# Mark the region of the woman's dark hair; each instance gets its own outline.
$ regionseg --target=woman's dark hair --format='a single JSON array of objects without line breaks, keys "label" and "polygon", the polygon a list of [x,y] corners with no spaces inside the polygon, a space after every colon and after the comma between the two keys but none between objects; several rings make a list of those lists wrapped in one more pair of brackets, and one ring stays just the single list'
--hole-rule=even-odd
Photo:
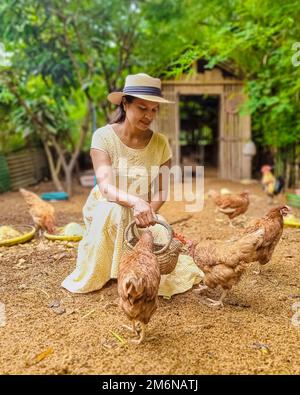
[{"label": "woman's dark hair", "polygon": [[[122,104],[120,104],[112,115],[112,118],[109,123],[111,124],[116,123],[123,123],[126,117],[126,113],[124,109],[123,102],[120,103]],[[126,102],[128,103],[132,103],[134,101],[135,97],[129,95],[125,95],[124,97]]]}]

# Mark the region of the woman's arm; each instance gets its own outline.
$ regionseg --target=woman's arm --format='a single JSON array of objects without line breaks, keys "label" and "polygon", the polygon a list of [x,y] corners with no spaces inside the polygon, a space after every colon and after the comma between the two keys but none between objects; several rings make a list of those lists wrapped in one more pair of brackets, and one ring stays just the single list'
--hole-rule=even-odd
[{"label": "woman's arm", "polygon": [[[168,196],[169,178],[170,177],[163,177],[160,170],[158,183],[159,183],[158,190],[154,195],[152,199],[151,200],[150,205],[154,211],[156,213],[165,202]],[[164,166],[170,168],[171,164],[171,160],[170,159],[164,163],[160,166],[160,169]]]},{"label": "woman's arm", "polygon": [[110,201],[112,201],[129,208],[133,208],[133,212],[137,225],[142,226],[148,226],[154,223],[154,213],[152,208],[149,203],[137,197],[119,189],[114,184],[113,174],[111,160],[108,154],[104,151],[95,149],[91,149],[90,153],[92,158],[93,165],[99,189],[103,196],[104,196]]}]

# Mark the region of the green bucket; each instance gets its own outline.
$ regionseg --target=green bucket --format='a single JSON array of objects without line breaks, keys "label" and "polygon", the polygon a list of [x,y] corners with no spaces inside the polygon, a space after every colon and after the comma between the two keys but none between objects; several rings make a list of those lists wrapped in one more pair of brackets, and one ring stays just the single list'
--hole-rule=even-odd
[{"label": "green bucket", "polygon": [[293,207],[300,207],[300,195],[294,194],[286,194],[287,202],[287,204]]}]

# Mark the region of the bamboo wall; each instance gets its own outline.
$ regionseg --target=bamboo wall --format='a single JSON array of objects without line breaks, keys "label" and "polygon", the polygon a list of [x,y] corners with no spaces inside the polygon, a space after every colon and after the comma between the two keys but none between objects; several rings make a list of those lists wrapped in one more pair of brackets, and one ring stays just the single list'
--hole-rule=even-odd
[{"label": "bamboo wall", "polygon": [[34,148],[32,149],[26,149],[6,155],[6,161],[8,166],[10,178],[11,188],[12,190],[16,190],[22,187],[26,187],[37,183],[42,180],[46,176],[48,176],[48,166],[46,157],[43,150]]}]

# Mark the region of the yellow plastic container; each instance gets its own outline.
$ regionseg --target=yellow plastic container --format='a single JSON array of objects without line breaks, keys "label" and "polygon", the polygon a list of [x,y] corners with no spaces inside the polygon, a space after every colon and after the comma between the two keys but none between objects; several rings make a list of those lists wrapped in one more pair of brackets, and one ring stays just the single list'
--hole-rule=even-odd
[{"label": "yellow plastic container", "polygon": [[[64,227],[60,227],[56,228],[58,232],[59,233],[53,234],[51,234],[47,232],[44,232],[44,236],[49,240],[58,241],[70,241],[77,242],[81,240],[83,236],[81,235],[68,235],[64,234],[66,227],[71,224],[68,224],[68,225]],[[84,225],[80,225],[81,226],[84,230]]]},{"label": "yellow plastic container", "polygon": [[296,218],[294,215],[290,215],[284,218],[284,226],[289,227],[287,226],[292,227],[299,227],[300,229],[300,219]]},{"label": "yellow plastic container", "polygon": [[29,225],[14,225],[10,227],[21,233],[21,236],[5,239],[0,240],[0,246],[10,246],[22,243],[29,241],[34,237],[36,230],[33,226]]}]

